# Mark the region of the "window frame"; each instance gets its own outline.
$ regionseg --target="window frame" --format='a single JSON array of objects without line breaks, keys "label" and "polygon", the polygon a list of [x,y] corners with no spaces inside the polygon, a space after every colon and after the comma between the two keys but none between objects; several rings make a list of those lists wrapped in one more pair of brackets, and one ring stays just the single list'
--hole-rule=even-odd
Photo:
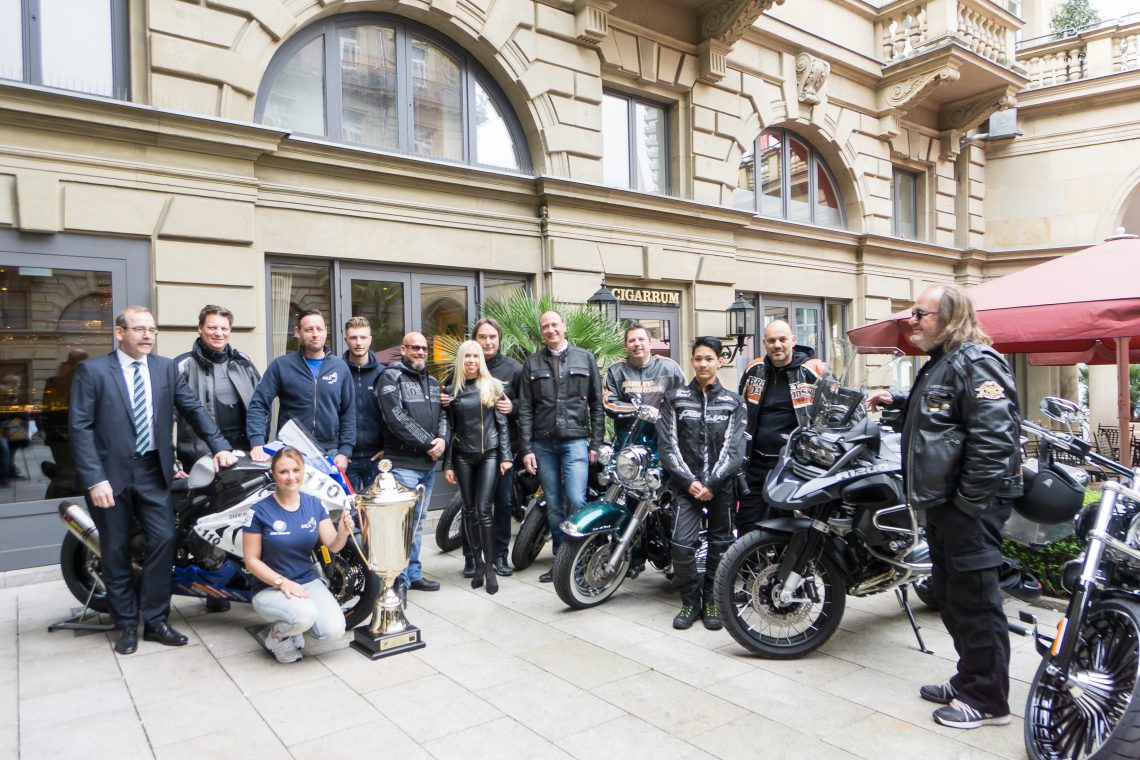
[{"label": "window frame", "polygon": [[22,83],[68,92],[78,92],[97,97],[108,97],[118,100],[130,100],[130,42],[128,0],[105,0],[110,8],[112,93],[109,95],[43,84],[42,16],[40,0],[20,0],[21,49]]},{"label": "window frame", "polygon": [[[800,135],[784,128],[776,127],[763,130],[757,134],[752,143],[753,180],[754,186],[751,210],[757,215],[765,218],[778,219],[834,229],[849,229],[842,190],[829,166],[812,143]],[[781,215],[775,216],[761,212],[762,192],[758,162],[761,154],[760,139],[766,135],[778,135],[780,142]],[[796,222],[789,218],[791,195],[791,179],[789,175],[791,160],[790,144],[793,139],[808,150],[808,203],[810,214],[810,222]],[[818,170],[822,170],[834,189],[838,202],[839,226],[826,225],[816,220],[819,196],[818,183]]]},{"label": "window frame", "polygon": [[[893,236],[909,240],[921,240],[922,230],[920,211],[921,205],[920,198],[922,191],[921,172],[909,169],[895,164],[892,168],[892,232]],[[913,184],[912,193],[912,206],[911,211],[914,222],[913,236],[905,233],[909,232],[902,229],[900,210],[901,199],[898,192],[897,181],[900,176],[908,177]]]},{"label": "window frame", "polygon": [[[439,156],[425,156],[414,151],[413,64],[411,37],[416,36],[425,40],[456,61],[461,76],[462,159],[457,163],[500,171],[530,174],[533,168],[525,133],[510,103],[497,83],[472,55],[454,42],[428,27],[392,14],[364,12],[336,15],[314,23],[297,33],[277,50],[264,74],[255,100],[254,121],[261,124],[269,97],[283,69],[303,47],[319,37],[323,37],[323,91],[325,135],[291,131],[295,135],[382,153],[406,156],[419,160],[458,162]],[[339,33],[341,29],[355,26],[379,26],[394,29],[396,51],[396,109],[398,116],[396,150],[351,141],[344,138],[342,72],[340,58]],[[517,168],[476,163],[477,126],[473,117],[476,83],[483,88],[505,124],[513,144]]]},{"label": "window frame", "polygon": [[[672,138],[671,105],[666,103],[608,88],[603,88],[603,102],[606,95],[625,102],[627,111],[626,132],[627,156],[628,156],[626,185],[622,189],[654,195],[673,196],[672,173]],[[635,111],[637,105],[658,109],[662,111],[664,129],[663,154],[665,158],[662,167],[662,175],[660,179],[660,189],[656,191],[639,189],[635,185],[637,170],[636,140],[634,135]],[[605,157],[603,155],[603,178]]]}]

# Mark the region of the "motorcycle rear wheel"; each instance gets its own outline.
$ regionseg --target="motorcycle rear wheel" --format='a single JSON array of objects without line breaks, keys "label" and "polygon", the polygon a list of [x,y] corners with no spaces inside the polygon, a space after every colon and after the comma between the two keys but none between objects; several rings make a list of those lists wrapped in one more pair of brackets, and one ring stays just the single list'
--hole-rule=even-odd
[{"label": "motorcycle rear wheel", "polygon": [[463,528],[462,513],[464,504],[461,493],[456,492],[448,503],[438,519],[435,532],[435,541],[440,550],[445,553],[453,551],[461,547],[463,542]]},{"label": "motorcycle rear wheel", "polygon": [[805,571],[802,591],[808,583],[813,584],[819,602],[785,604],[778,600],[777,572],[791,536],[754,531],[737,540],[721,560],[716,577],[714,593],[723,623],[732,637],[746,649],[768,659],[791,659],[801,657],[823,645],[836,631],[845,609],[846,592],[842,572],[827,555],[823,554],[811,561]]},{"label": "motorcycle rear wheel", "polygon": [[1052,659],[1043,660],[1030,685],[1024,724],[1026,750],[1032,760],[1132,760],[1140,754],[1140,605],[1126,600],[1107,600],[1094,603],[1086,616],[1070,668],[1070,675],[1083,689],[1075,696],[1052,666]]},{"label": "motorcycle rear wheel", "polygon": [[517,534],[511,556],[511,562],[516,570],[523,570],[530,566],[538,556],[550,538],[549,528],[545,506],[545,502],[534,496],[531,504],[527,507],[525,516]]},{"label": "motorcycle rear wheel", "polygon": [[96,591],[91,596],[90,607],[98,612],[105,613],[109,611],[106,591],[100,588],[99,579],[101,564],[100,558],[88,549],[82,541],[68,530],[62,542],[60,560],[61,572],[67,588],[80,603],[86,602],[93,587]]},{"label": "motorcycle rear wheel", "polygon": [[573,609],[583,609],[600,605],[615,593],[627,576],[630,560],[630,552],[626,552],[612,574],[607,574],[603,568],[620,542],[618,537],[610,533],[601,533],[578,538],[567,537],[556,555],[552,571],[555,589],[562,601]]},{"label": "motorcycle rear wheel", "polygon": [[332,567],[327,570],[329,584],[329,588],[340,605],[345,616],[346,629],[350,630],[362,624],[373,611],[376,600],[380,592],[380,582],[376,574],[372,572],[351,540],[341,551],[334,555]]}]

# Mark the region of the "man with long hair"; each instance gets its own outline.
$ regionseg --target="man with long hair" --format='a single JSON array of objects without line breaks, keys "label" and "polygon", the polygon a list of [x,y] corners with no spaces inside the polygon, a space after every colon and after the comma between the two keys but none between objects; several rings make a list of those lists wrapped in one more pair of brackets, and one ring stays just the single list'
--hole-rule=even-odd
[{"label": "man with long hair", "polygon": [[966,729],[1011,723],[1008,701],[1010,644],[998,583],[1002,561],[1000,531],[1021,491],[1018,400],[1013,374],[977,321],[975,310],[967,294],[955,285],[935,285],[923,291],[913,307],[911,342],[930,357],[919,373],[909,394],[893,396],[888,391],[877,391],[867,400],[870,406],[904,407],[903,466],[908,502],[925,513],[926,535],[934,567],[930,585],[959,657],[956,674],[944,682],[921,687],[920,697],[943,706],[933,712],[933,720],[943,726]]}]

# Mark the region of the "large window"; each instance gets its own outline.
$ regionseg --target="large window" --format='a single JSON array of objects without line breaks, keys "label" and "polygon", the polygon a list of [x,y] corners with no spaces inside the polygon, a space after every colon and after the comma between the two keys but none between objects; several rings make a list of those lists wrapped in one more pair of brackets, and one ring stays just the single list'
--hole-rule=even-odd
[{"label": "large window", "polygon": [[771,129],[760,134],[742,158],[737,188],[734,194],[734,206],[739,209],[750,210],[765,216],[779,217],[798,222],[840,228],[846,227],[842,198],[832,174],[816,151],[801,139],[783,129]]},{"label": "large window", "polygon": [[0,78],[124,99],[129,97],[129,62],[126,0],[0,0]]},{"label": "large window", "polygon": [[410,23],[375,14],[355,14],[323,21],[298,34],[277,53],[267,72],[256,106],[257,121],[305,135],[423,157],[528,172],[531,166],[522,131],[498,88],[468,54],[432,33]]},{"label": "large window", "polygon": [[653,193],[669,193],[667,113],[665,107],[607,91],[603,96],[603,176],[606,185]]}]

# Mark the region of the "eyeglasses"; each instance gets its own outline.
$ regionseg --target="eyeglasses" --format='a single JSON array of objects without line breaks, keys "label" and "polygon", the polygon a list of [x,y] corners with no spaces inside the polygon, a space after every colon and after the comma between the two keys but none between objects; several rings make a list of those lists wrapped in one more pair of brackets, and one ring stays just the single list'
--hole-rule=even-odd
[{"label": "eyeglasses", "polygon": [[156,336],[158,333],[158,329],[154,327],[136,326],[125,328],[136,335],[145,335]]},{"label": "eyeglasses", "polygon": [[936,315],[938,311],[925,310],[914,306],[913,310],[913,318],[918,321],[920,321],[927,316]]},{"label": "eyeglasses", "polygon": [[403,348],[413,352],[427,352],[429,346],[425,345],[414,345],[404,344]]}]

